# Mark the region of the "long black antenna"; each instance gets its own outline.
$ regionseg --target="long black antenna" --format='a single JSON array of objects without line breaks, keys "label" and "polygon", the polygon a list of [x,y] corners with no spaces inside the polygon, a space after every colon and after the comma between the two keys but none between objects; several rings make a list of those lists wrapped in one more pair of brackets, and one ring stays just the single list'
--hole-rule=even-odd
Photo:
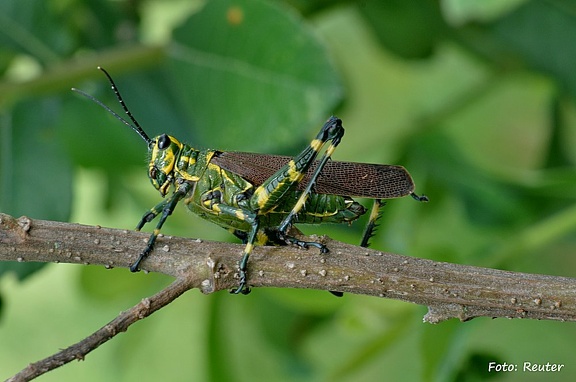
[{"label": "long black antenna", "polygon": [[91,100],[103,108],[119,120],[139,134],[149,145],[152,141],[141,127],[137,121],[133,116],[127,107],[120,93],[117,88],[115,83],[111,77],[106,70],[99,66],[97,68],[103,72],[109,80],[111,87],[115,94],[125,113],[129,118],[132,123],[129,122],[99,100],[92,96],[86,93],[81,90],[74,88],[72,90],[82,95]]}]

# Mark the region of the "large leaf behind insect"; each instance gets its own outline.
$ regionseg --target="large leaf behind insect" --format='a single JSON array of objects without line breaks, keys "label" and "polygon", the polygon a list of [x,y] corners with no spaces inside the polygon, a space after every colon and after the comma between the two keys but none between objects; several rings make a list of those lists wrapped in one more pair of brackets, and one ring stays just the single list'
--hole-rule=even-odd
[{"label": "large leaf behind insect", "polygon": [[294,137],[302,137],[307,140],[315,129],[330,115],[342,96],[342,89],[335,70],[325,50],[314,34],[298,16],[267,2],[218,0],[208,2],[202,10],[188,19],[182,26],[175,30],[170,53],[172,74],[178,99],[183,102],[195,129],[200,144],[216,148],[256,151],[270,150],[294,141]]}]

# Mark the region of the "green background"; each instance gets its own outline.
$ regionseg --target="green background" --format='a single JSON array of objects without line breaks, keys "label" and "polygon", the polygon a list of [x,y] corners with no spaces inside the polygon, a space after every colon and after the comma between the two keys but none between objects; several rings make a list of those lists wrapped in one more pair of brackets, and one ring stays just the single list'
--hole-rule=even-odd
[{"label": "green background", "polygon": [[[166,132],[196,147],[281,154],[297,154],[331,113],[343,119],[346,133],[334,159],[404,165],[413,176],[418,192],[430,196],[430,204],[420,204],[406,198],[389,202],[371,246],[378,249],[423,258],[517,271],[576,277],[576,217],[576,73],[576,6],[570,1],[491,0],[395,1],[193,1],[3,0],[0,9],[0,211],[19,216],[132,229],[144,211],[160,201],[146,176],[145,146],[139,137],[96,105],[68,89],[78,87],[120,110],[97,64],[111,72],[133,114],[150,136]],[[87,356],[85,362],[74,362],[40,377],[40,381],[154,381],[164,379],[175,381],[470,381],[490,379],[497,381],[563,381],[576,379],[574,323],[480,318],[464,323],[453,320],[436,325],[421,323],[427,308],[400,302],[348,294],[339,299],[320,291],[256,289],[249,296],[209,295],[193,290]],[[171,282],[162,275],[129,274],[129,270],[59,264],[38,265],[4,263],[0,265],[0,378],[7,378],[28,364],[84,338],[124,310]],[[179,208],[163,228],[167,234],[215,240],[234,240],[224,231]],[[565,364],[560,373],[486,373],[491,361],[522,366],[523,362]],[[359,242],[362,223],[347,227],[303,227],[306,233],[326,233],[344,242]]]}]

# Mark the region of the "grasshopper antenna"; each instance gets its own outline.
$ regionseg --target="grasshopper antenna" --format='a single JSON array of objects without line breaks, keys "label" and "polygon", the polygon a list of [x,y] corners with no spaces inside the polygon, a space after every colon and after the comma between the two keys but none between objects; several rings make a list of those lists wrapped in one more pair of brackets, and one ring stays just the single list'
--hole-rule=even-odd
[{"label": "grasshopper antenna", "polygon": [[134,130],[140,136],[144,139],[147,144],[150,144],[152,141],[139,124],[127,107],[120,93],[117,88],[116,84],[106,70],[99,66],[97,68],[103,72],[109,80],[111,87],[115,94],[117,99],[121,105],[126,114],[129,118],[132,123],[129,122],[99,100],[92,96],[79,89],[74,88],[70,89],[80,94],[94,102],[103,108],[108,112],[127,126]]}]

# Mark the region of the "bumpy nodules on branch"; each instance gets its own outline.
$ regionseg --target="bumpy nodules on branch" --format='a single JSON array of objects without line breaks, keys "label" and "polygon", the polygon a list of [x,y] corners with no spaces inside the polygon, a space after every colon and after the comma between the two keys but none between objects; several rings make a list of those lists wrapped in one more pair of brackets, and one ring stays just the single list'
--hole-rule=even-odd
[{"label": "bumpy nodules on branch", "polygon": [[[529,274],[447,263],[387,253],[346,244],[326,238],[315,238],[325,242],[331,252],[322,255],[315,249],[304,250],[296,247],[257,247],[249,263],[249,282],[252,287],[286,287],[320,289],[391,298],[428,306],[430,310],[425,319],[431,323],[454,317],[467,320],[478,316],[568,320],[576,320],[576,279],[563,277]],[[140,252],[148,237],[148,233],[31,219],[24,217],[17,219],[0,213],[0,260],[54,262],[99,265],[110,267],[128,267]],[[237,263],[243,251],[243,245],[163,236],[150,257],[143,264],[144,269],[186,279],[193,286],[207,293],[235,287],[237,282]]]}]

